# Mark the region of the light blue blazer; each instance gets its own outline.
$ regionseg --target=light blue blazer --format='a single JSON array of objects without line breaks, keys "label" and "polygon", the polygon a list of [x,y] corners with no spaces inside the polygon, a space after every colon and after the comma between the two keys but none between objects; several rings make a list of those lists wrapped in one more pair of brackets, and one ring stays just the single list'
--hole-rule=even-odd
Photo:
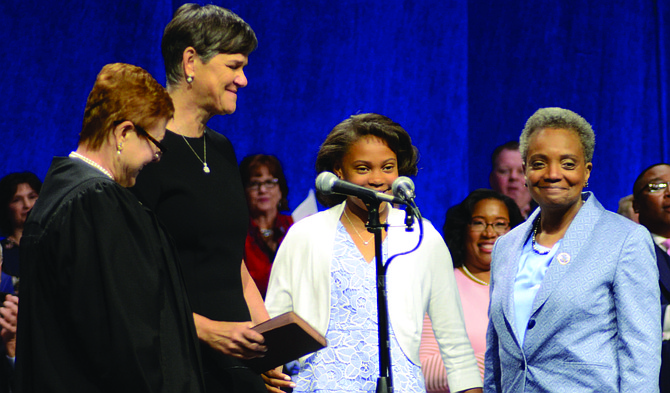
[{"label": "light blue blazer", "polygon": [[513,289],[523,245],[532,233],[532,224],[539,213],[538,208],[526,222],[498,239],[494,247],[492,257],[489,317],[484,392],[628,392],[658,392],[661,345],[661,335],[658,272],[651,236],[645,228],[603,208],[592,193],[583,193],[582,198],[586,201],[570,225],[547,271],[533,304],[523,347],[519,343],[514,314]]}]

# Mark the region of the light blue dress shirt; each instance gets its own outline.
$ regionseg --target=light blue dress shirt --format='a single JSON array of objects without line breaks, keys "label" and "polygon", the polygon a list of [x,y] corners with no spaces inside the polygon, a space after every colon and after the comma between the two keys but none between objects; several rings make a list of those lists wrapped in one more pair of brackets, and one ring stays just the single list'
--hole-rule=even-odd
[{"label": "light blue dress shirt", "polygon": [[515,321],[520,345],[523,346],[526,331],[529,321],[532,308],[533,302],[544,278],[546,272],[557,251],[560,246],[560,239],[551,249],[542,246],[536,243],[536,247],[544,254],[537,253],[532,246],[532,233],[524,245],[522,254],[519,262],[519,266],[514,285],[514,299]]}]

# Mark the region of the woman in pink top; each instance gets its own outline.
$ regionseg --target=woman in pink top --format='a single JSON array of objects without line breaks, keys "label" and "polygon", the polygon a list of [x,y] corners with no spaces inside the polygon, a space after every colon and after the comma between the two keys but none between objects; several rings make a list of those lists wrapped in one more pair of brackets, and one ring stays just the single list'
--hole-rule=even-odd
[{"label": "woman in pink top", "polygon": [[[491,254],[495,240],[523,221],[523,217],[514,201],[508,197],[488,189],[479,189],[474,191],[461,203],[449,209],[443,230],[445,240],[453,257],[454,273],[460,296],[467,333],[483,376],[484,370],[484,357],[486,346],[486,332],[488,320],[489,289]],[[449,392],[445,367],[440,356],[437,344],[433,335],[430,319],[426,316],[424,321],[420,352],[420,358],[428,392]]]}]

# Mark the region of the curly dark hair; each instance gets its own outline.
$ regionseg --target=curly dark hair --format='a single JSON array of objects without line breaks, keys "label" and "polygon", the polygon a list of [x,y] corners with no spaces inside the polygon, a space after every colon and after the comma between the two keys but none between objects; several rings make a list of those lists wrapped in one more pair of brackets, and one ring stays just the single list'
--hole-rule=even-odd
[{"label": "curly dark hair", "polygon": [[[334,127],[321,146],[317,155],[316,164],[317,174],[326,171],[333,172],[336,167],[341,164],[342,159],[349,150],[351,146],[364,136],[372,135],[383,140],[396,155],[398,163],[398,170],[399,176],[413,176],[417,174],[418,150],[412,143],[411,138],[407,132],[397,123],[385,116],[373,113],[365,113],[351,116]],[[318,192],[317,199],[325,206],[331,207],[340,203],[347,198],[343,195],[324,195]]]},{"label": "curly dark hair", "polygon": [[445,222],[443,229],[444,237],[452,257],[454,268],[462,266],[466,258],[465,235],[472,218],[472,213],[476,204],[481,200],[490,199],[494,199],[502,201],[507,207],[510,220],[511,229],[524,221],[522,214],[513,199],[490,189],[478,189],[473,191],[460,203],[452,207],[447,211]]},{"label": "curly dark hair", "polygon": [[29,185],[38,195],[41,190],[42,182],[33,172],[23,172],[11,173],[3,177],[0,181],[0,235],[5,236],[9,236],[13,230],[9,215],[9,206],[10,202],[16,193],[19,185],[24,183]]},{"label": "curly dark hair", "polygon": [[241,162],[239,168],[242,180],[245,187],[248,186],[251,177],[255,175],[262,167],[266,167],[271,175],[278,179],[278,184],[282,195],[279,204],[279,211],[289,211],[289,206],[287,198],[289,190],[282,168],[280,161],[275,156],[260,154],[246,156]]}]

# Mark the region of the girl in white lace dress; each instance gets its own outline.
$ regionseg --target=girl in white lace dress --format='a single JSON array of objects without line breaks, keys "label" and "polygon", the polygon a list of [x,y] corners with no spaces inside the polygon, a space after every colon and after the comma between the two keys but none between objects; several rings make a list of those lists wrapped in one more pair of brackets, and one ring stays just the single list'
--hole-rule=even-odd
[{"label": "girl in white lace dress", "polygon": [[[358,198],[319,195],[321,202],[332,208],[293,224],[279,250],[273,266],[266,301],[267,310],[273,317],[288,311],[295,311],[328,339],[328,347],[301,359],[294,392],[375,392],[379,372],[375,256],[373,235],[364,227],[369,214],[364,203]],[[388,269],[387,278],[393,387],[395,392],[426,392],[418,356],[423,317],[426,312],[430,315],[448,372],[450,385],[454,392],[467,390],[480,391],[481,381],[475,358],[464,328],[462,313],[449,252],[441,237],[428,221],[424,221],[425,233],[421,247],[413,253],[393,259]],[[375,114],[354,115],[336,126],[321,147],[317,159],[317,171],[333,171],[340,179],[381,192],[390,192],[393,181],[400,175],[416,175],[417,152],[405,130],[387,117]],[[385,203],[380,206],[380,220],[389,225],[387,230],[382,231],[384,262],[391,256],[410,250],[418,243],[419,231],[405,232],[404,212]]]}]

